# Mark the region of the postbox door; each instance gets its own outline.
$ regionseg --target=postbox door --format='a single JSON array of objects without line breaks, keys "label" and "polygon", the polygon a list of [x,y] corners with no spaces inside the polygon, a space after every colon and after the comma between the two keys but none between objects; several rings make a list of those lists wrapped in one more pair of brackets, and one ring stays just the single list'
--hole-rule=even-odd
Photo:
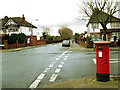
[{"label": "postbox door", "polygon": [[97,67],[97,73],[103,73],[103,55],[104,57],[103,52],[104,52],[103,49],[98,49],[97,54],[97,65],[96,63]]},{"label": "postbox door", "polygon": [[103,74],[108,73],[109,73],[109,47],[105,46],[104,48],[103,57],[103,73],[102,71]]}]

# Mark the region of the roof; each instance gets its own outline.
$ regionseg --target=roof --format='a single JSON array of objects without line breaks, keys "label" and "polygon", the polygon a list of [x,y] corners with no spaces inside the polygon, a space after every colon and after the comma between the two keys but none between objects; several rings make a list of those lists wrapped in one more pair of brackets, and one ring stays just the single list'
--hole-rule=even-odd
[{"label": "roof", "polygon": [[89,23],[96,23],[102,22],[102,21],[107,19],[108,15],[111,17],[108,19],[111,19],[110,22],[120,22],[120,18],[114,17],[115,16],[110,16],[110,15],[105,13],[105,12],[102,13],[98,14],[97,17],[99,17],[99,22],[98,21],[96,17],[92,15],[89,20],[89,21],[86,26],[88,27]]},{"label": "roof", "polygon": [[[120,28],[116,28],[112,29],[107,29],[107,33],[110,32],[120,32]],[[99,32],[104,33],[104,30],[102,29],[99,30],[101,31]]]},{"label": "roof", "polygon": [[26,26],[27,27],[38,28],[27,21],[25,20],[24,20],[20,17],[8,17],[10,18],[6,17],[1,19],[2,21],[2,28],[5,28],[5,25],[9,19],[12,19],[17,25],[18,26]]}]

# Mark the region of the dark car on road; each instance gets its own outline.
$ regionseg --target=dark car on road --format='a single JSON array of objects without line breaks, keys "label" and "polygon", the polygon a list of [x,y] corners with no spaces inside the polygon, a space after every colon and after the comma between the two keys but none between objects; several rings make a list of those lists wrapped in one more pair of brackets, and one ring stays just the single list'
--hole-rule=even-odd
[{"label": "dark car on road", "polygon": [[63,40],[62,45],[63,46],[71,47],[70,46],[70,40]]}]

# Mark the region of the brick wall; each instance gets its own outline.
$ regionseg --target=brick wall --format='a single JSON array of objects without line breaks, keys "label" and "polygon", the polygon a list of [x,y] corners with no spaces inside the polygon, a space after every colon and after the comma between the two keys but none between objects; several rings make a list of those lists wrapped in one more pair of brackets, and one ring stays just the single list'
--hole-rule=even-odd
[{"label": "brick wall", "polygon": [[[87,48],[92,48],[93,47],[93,43],[89,41],[89,40],[88,36],[86,39],[82,37],[77,37],[76,42],[81,45]],[[113,43],[112,41],[111,44],[108,45],[111,47],[116,47],[117,45],[116,39]]]},{"label": "brick wall", "polygon": [[76,40],[77,43],[87,48],[92,48],[93,46],[93,44],[89,42],[89,38],[87,37],[88,38],[78,37]]},{"label": "brick wall", "polygon": [[45,45],[46,43],[46,41],[44,40],[37,40],[37,36],[34,36],[30,37],[32,36],[28,36],[26,37],[30,39],[30,43],[27,43],[27,46],[32,46],[41,45]]},{"label": "brick wall", "polygon": [[44,40],[37,40],[36,43],[36,45],[45,45],[46,43],[46,41]]},{"label": "brick wall", "polygon": [[8,44],[8,41],[6,39],[4,42],[5,47],[4,45],[4,49],[16,48],[23,47],[27,46],[26,40],[24,40],[24,43],[20,44],[19,44],[17,39],[16,43],[12,44]]}]

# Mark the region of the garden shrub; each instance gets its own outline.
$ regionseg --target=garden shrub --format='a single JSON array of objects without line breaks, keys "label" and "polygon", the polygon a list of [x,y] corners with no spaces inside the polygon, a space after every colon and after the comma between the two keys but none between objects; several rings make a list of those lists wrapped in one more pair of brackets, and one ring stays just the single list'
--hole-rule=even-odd
[{"label": "garden shrub", "polygon": [[7,34],[4,35],[3,40],[8,40],[8,44],[12,44],[16,43],[16,41],[17,39],[19,44],[24,43],[24,38],[26,40],[27,39],[25,34],[24,33],[14,34],[16,33],[10,35],[12,36],[10,36]]}]

